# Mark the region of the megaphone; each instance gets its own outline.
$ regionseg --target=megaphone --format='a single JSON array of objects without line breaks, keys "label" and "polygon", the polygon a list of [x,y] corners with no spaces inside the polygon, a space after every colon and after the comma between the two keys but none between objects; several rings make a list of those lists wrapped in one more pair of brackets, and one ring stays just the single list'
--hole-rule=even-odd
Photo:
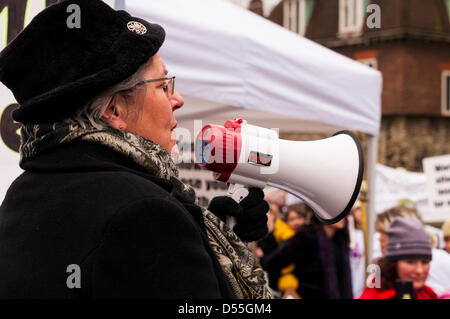
[{"label": "megaphone", "polygon": [[347,131],[341,131],[336,133],[331,137],[315,141],[292,141],[279,139],[277,131],[248,124],[245,120],[239,119],[226,121],[225,126],[211,125],[205,125],[199,133],[195,142],[195,155],[197,165],[212,171],[215,179],[229,184],[229,194],[239,203],[248,193],[248,187],[257,187],[262,188],[270,186],[287,191],[300,199],[313,209],[317,218],[324,224],[330,224],[335,223],[345,217],[351,209],[359,193],[363,176],[364,162],[362,148],[359,140],[354,133]]}]

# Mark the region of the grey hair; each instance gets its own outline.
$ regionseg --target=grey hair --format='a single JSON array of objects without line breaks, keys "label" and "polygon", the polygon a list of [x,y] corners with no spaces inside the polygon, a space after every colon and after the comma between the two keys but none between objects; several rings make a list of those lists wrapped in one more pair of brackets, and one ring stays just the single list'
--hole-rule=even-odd
[{"label": "grey hair", "polygon": [[[75,114],[70,118],[84,128],[88,125],[90,125],[98,129],[105,129],[110,127],[110,123],[102,118],[103,114],[112,100],[116,98],[118,94],[122,95],[127,105],[127,117],[130,110],[127,97],[133,97],[137,84],[143,80],[144,73],[147,67],[151,64],[153,59],[151,57],[147,62],[142,65],[136,72],[126,79],[106,89],[75,112]],[[143,104],[143,100],[139,108],[136,105],[136,101],[134,101],[134,117],[137,119]],[[144,98],[144,100],[147,93],[146,91]]]}]

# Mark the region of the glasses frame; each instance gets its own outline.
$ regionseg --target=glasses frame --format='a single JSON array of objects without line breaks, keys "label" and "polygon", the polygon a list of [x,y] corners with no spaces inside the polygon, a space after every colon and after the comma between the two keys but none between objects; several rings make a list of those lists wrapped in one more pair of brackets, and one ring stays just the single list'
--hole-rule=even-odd
[{"label": "glasses frame", "polygon": [[144,80],[137,83],[136,86],[142,84],[154,82],[163,81],[163,80],[168,81],[168,84],[170,90],[170,82],[172,82],[171,93],[170,91],[169,96],[171,96],[174,94],[175,82],[175,76],[170,76],[172,77],[167,77],[154,79]]}]

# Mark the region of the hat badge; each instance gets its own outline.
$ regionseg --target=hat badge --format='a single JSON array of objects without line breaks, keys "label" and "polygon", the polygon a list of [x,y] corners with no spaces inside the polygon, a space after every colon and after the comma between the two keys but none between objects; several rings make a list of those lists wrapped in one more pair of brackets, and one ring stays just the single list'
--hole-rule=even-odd
[{"label": "hat badge", "polygon": [[147,28],[141,23],[136,21],[131,21],[127,23],[127,27],[129,30],[138,34],[141,35],[145,34],[147,32]]}]

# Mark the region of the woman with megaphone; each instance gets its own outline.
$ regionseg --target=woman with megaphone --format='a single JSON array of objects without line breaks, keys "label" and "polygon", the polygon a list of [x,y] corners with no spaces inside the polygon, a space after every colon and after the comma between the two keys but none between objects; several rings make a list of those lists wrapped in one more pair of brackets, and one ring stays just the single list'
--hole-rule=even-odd
[{"label": "woman with megaphone", "polygon": [[[113,9],[100,0],[71,0],[58,3],[42,11],[0,54],[0,79],[13,93],[20,105],[13,113],[13,119],[21,124],[20,165],[24,172],[10,187],[0,208],[0,298],[173,298],[182,299],[205,298],[271,298],[261,268],[243,241],[257,240],[267,232],[267,205],[261,189],[251,188],[248,195],[240,204],[227,197],[213,200],[209,210],[196,205],[194,189],[178,180],[178,172],[170,153],[176,145],[172,134],[177,124],[173,112],[183,106],[184,100],[175,89],[175,77],[168,74],[165,64],[158,52],[165,38],[165,31],[161,26]],[[67,25],[69,5],[78,7],[82,17],[80,28]],[[236,218],[236,226],[231,230],[212,211],[219,216],[230,215]]]}]

